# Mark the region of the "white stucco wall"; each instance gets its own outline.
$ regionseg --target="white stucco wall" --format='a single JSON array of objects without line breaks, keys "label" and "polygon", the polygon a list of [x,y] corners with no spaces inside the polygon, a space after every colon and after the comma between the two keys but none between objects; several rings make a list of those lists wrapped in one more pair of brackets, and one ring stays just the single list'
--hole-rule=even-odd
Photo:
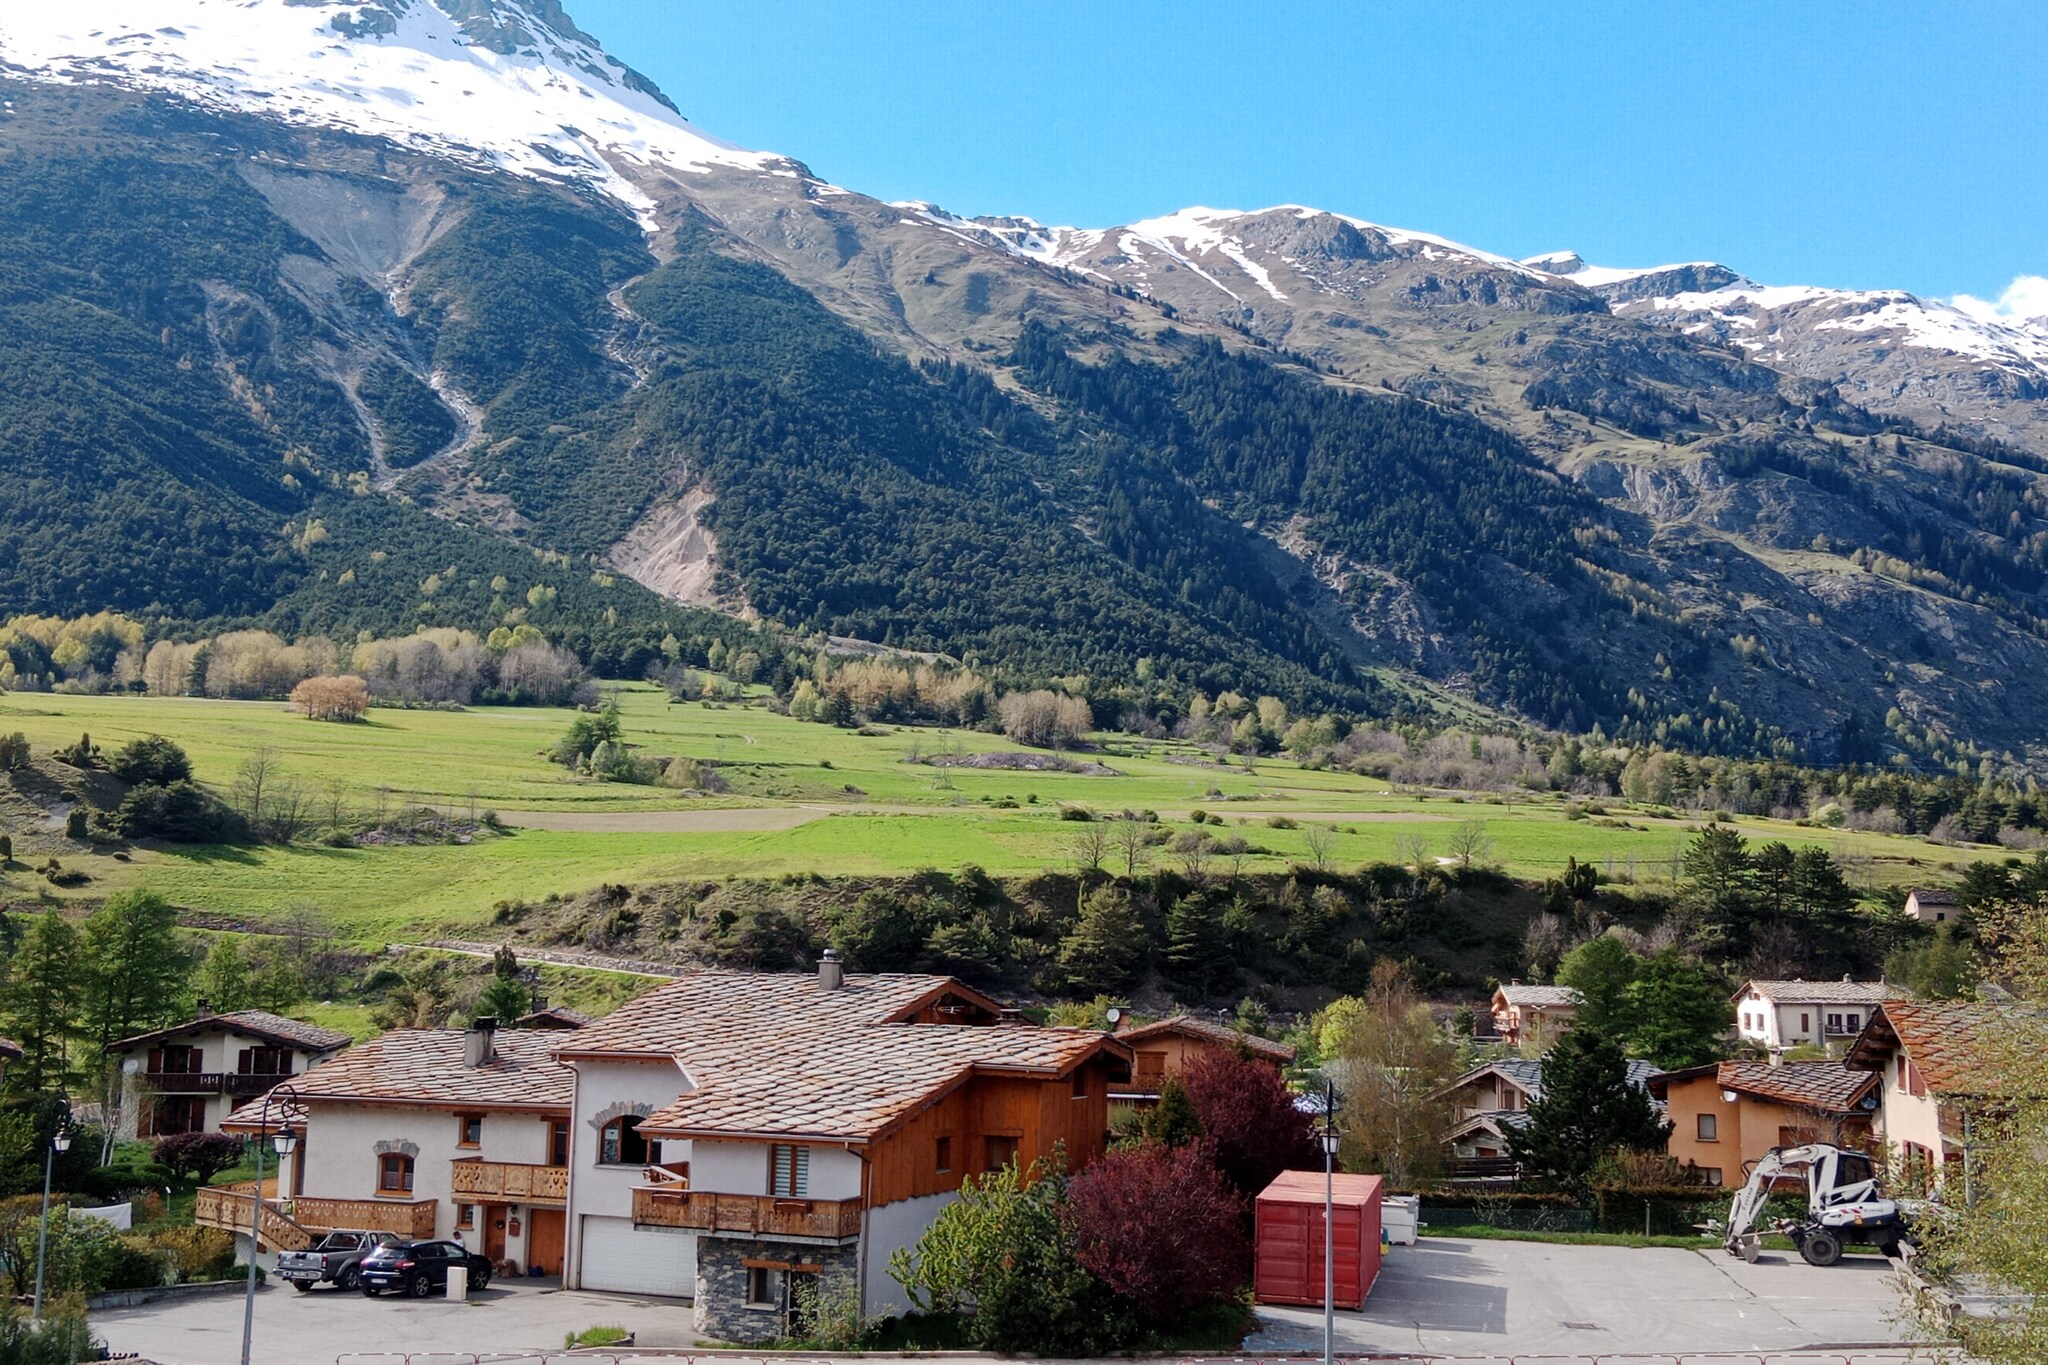
[{"label": "white stucco wall", "polygon": [[[763,1142],[723,1142],[697,1140],[690,1156],[692,1189],[736,1194],[763,1195],[770,1194],[770,1144]],[[809,1145],[807,1197],[822,1200],[856,1199],[862,1192],[862,1159],[844,1147]]]},{"label": "white stucco wall", "polygon": [[[140,1131],[144,1109],[157,1098],[142,1074],[147,1068],[150,1048],[144,1046],[122,1057],[123,1081],[116,1135],[121,1140],[134,1140]],[[213,1031],[173,1040],[165,1046],[192,1046],[201,1054],[197,1070],[204,1073],[221,1073],[237,1071],[242,1050],[262,1045],[255,1039],[222,1031]],[[204,1130],[216,1130],[229,1113],[251,1096],[206,1096],[204,1111]],[[291,1050],[292,1074],[302,1074],[315,1064],[315,1059],[330,1055],[301,1049]]]},{"label": "white stucco wall", "polygon": [[[598,1164],[599,1132],[609,1114],[620,1112],[649,1113],[674,1101],[682,1092],[685,1077],[673,1062],[600,1062],[580,1060],[569,1063],[576,1076],[570,1135],[570,1196],[566,1258],[568,1288],[576,1285],[580,1263],[580,1233],[584,1217],[631,1218],[633,1189],[645,1182],[644,1166],[607,1166]],[[660,1143],[657,1154],[662,1161],[693,1161],[690,1142]]]},{"label": "white stucco wall", "polygon": [[901,1315],[912,1308],[901,1286],[888,1272],[889,1261],[896,1250],[912,1248],[942,1210],[957,1199],[957,1192],[949,1191],[893,1203],[868,1210],[863,1249],[865,1264],[864,1312],[871,1315]]}]

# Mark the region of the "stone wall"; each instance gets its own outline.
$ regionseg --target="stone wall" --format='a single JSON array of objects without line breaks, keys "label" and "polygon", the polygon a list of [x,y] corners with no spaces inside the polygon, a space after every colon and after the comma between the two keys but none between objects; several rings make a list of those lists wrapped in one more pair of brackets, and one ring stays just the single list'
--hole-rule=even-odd
[{"label": "stone wall", "polygon": [[858,1245],[824,1246],[706,1234],[698,1238],[695,1313],[696,1330],[707,1340],[756,1345],[789,1337],[789,1326],[780,1307],[749,1307],[747,1301],[749,1261],[820,1267],[819,1282],[829,1283],[837,1277],[854,1278],[858,1273]]}]

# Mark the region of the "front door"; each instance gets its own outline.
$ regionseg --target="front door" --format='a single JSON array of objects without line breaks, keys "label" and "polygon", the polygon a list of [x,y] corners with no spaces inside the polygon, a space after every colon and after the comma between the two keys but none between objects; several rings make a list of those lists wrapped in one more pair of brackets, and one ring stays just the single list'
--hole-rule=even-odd
[{"label": "front door", "polygon": [[510,1206],[493,1204],[481,1206],[484,1223],[483,1254],[494,1266],[505,1258],[507,1224],[510,1213]]},{"label": "front door", "polygon": [[562,1274],[565,1242],[565,1213],[561,1210],[537,1209],[531,1211],[528,1250],[528,1271],[556,1278]]}]

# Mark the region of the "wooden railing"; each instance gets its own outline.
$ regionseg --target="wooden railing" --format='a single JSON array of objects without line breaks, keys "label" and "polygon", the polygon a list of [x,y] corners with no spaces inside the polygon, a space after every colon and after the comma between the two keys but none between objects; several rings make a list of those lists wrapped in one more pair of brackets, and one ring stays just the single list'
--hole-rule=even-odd
[{"label": "wooden railing", "polygon": [[355,1230],[392,1233],[402,1237],[421,1239],[435,1236],[438,1207],[437,1201],[354,1200],[300,1197],[290,1201],[292,1218],[305,1227],[324,1231]]},{"label": "wooden railing", "polygon": [[568,1172],[567,1167],[486,1161],[472,1158],[454,1160],[451,1169],[451,1194],[459,1202],[497,1202],[516,1203],[539,1207],[566,1207]]},{"label": "wooden railing", "polygon": [[[246,1235],[251,1227],[254,1186],[250,1184],[236,1187],[203,1187],[195,1193],[194,1224]],[[261,1208],[258,1240],[262,1247],[283,1252],[309,1249],[316,1239],[314,1232],[283,1212],[274,1202],[266,1200]]]},{"label": "wooden railing", "polygon": [[145,1072],[143,1078],[149,1087],[158,1094],[167,1095],[224,1094],[238,1096],[261,1094],[290,1079],[293,1072],[272,1073]]},{"label": "wooden railing", "polygon": [[672,1184],[640,1187],[633,1191],[633,1220],[638,1225],[727,1233],[840,1240],[856,1239],[860,1234],[862,1206],[860,1199],[835,1200],[793,1199],[687,1190]]}]

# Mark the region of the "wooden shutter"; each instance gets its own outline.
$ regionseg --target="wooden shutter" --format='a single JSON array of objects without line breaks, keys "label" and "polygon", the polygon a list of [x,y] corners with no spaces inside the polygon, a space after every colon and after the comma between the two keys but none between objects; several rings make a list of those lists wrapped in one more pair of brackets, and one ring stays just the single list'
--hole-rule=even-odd
[{"label": "wooden shutter", "polygon": [[778,1144],[771,1147],[771,1194],[780,1197],[808,1197],[808,1147]]}]

